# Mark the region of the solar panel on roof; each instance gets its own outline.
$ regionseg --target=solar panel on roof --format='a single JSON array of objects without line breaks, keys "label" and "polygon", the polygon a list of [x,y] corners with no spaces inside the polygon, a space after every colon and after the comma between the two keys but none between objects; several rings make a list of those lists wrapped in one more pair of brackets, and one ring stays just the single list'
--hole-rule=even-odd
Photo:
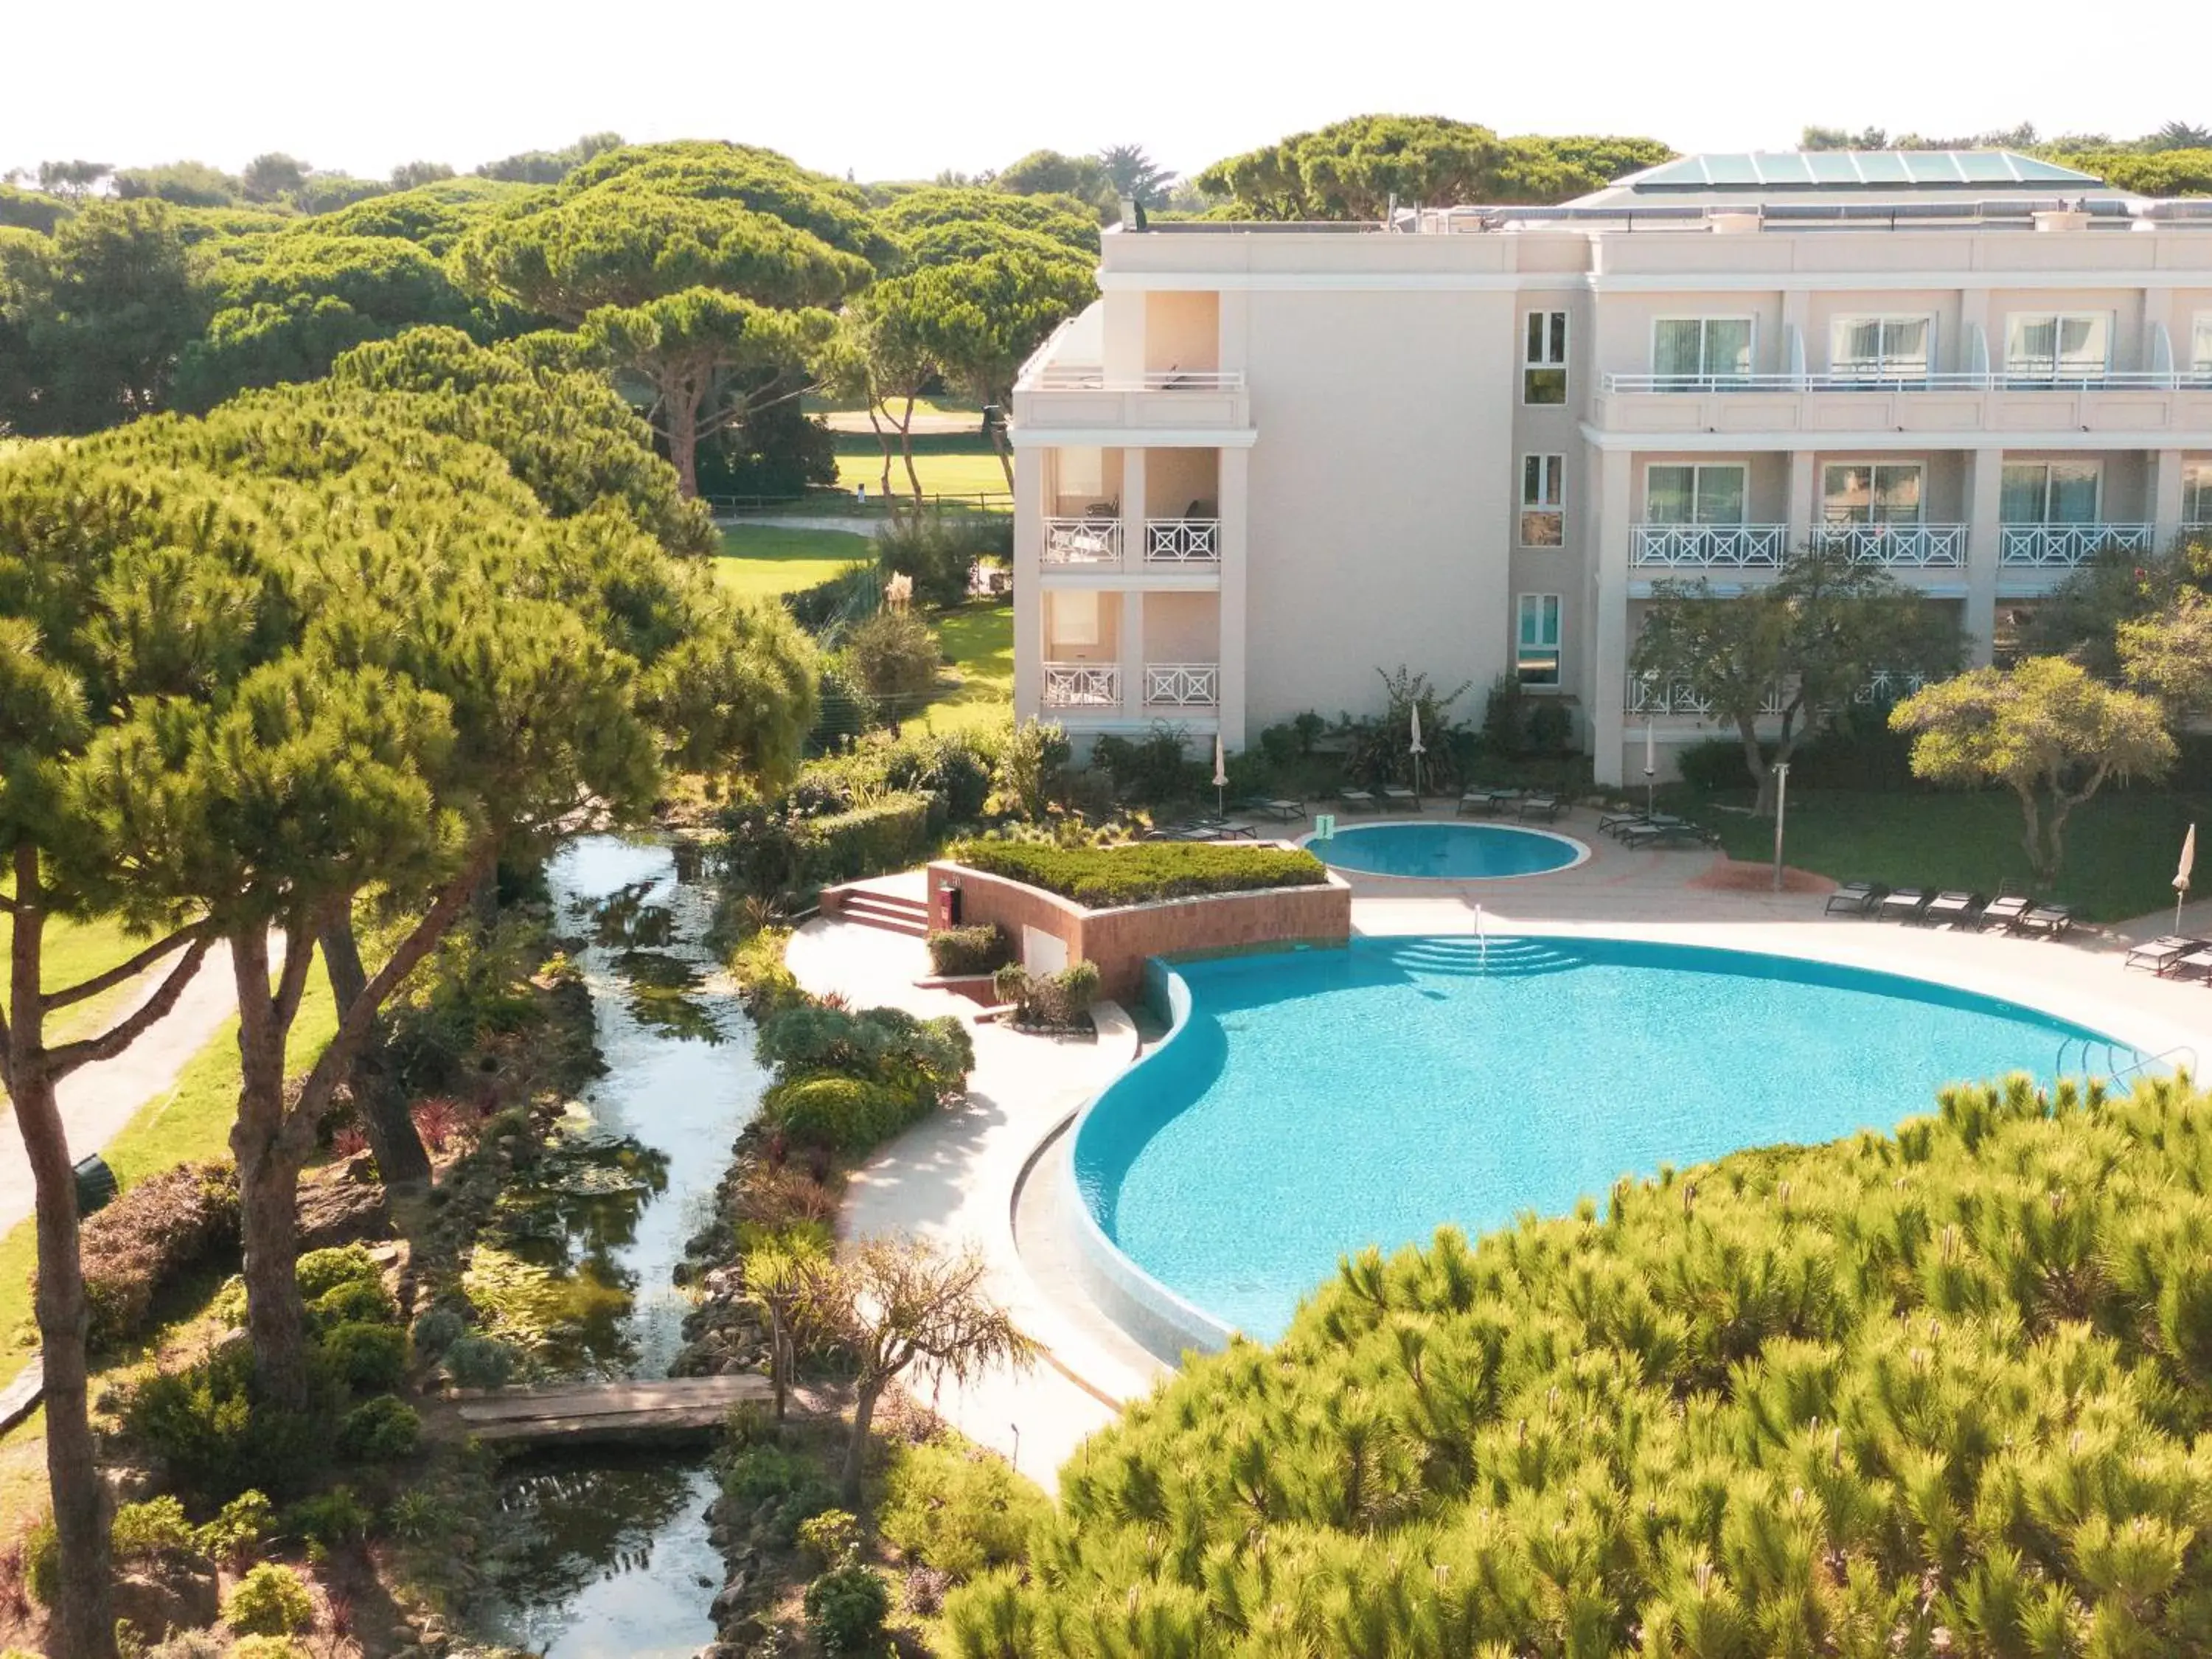
[{"label": "solar panel on roof", "polygon": [[1900,155],[1908,176],[1914,183],[1932,184],[1946,184],[1960,181],[1962,174],[1955,157],[1951,152],[1905,152]]},{"label": "solar panel on roof", "polygon": [[1868,151],[1853,153],[1863,180],[1870,185],[1904,184],[1912,182],[1902,153]]},{"label": "solar panel on roof", "polygon": [[1711,155],[1704,158],[1707,179],[1714,185],[1753,185],[1762,182],[1754,156],[1741,154]]},{"label": "solar panel on roof", "polygon": [[1859,176],[1851,155],[1846,152],[1826,151],[1808,153],[1804,158],[1813,181],[1817,184],[1854,185],[1858,182]]},{"label": "solar panel on roof", "polygon": [[1799,153],[1760,154],[1753,158],[1761,183],[1786,185],[1803,185],[1812,181],[1812,175],[1804,155]]},{"label": "solar panel on roof", "polygon": [[1996,152],[1954,152],[1954,157],[1963,177],[1972,182],[2011,182],[2018,178],[2008,155]]}]

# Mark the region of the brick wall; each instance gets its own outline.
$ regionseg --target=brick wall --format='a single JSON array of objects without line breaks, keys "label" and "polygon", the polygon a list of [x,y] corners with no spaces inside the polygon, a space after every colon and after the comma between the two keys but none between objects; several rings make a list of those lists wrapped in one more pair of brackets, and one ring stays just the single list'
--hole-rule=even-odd
[{"label": "brick wall", "polygon": [[997,924],[1013,939],[1018,953],[1025,926],[1056,935],[1066,946],[1068,961],[1091,960],[1100,970],[1102,994],[1126,1003],[1138,997],[1145,960],[1154,956],[1202,955],[1291,943],[1343,944],[1349,938],[1351,890],[1332,873],[1325,885],[1216,895],[1093,912],[1055,894],[946,861],[928,866],[932,922],[940,915],[942,890],[955,883],[963,890],[963,925]]}]

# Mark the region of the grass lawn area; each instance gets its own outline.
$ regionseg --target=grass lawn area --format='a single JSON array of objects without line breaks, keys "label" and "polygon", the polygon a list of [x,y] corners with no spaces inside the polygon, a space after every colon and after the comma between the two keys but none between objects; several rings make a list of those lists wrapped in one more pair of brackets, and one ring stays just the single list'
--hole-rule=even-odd
[{"label": "grass lawn area", "polygon": [[[1000,461],[988,442],[977,434],[919,434],[915,441],[916,471],[924,495],[987,495],[1005,500],[1010,494]],[[881,489],[883,472],[882,453],[872,434],[840,434],[836,447],[839,486],[848,491],[864,483],[872,496]],[[908,489],[904,464],[894,441],[891,476],[894,490],[903,494]]]},{"label": "grass lawn area", "polygon": [[[1787,863],[1841,880],[1864,878],[1893,886],[1964,889],[1988,895],[2005,878],[2029,884],[2020,806],[2011,793],[1942,793],[1792,790],[1787,805],[1785,857]],[[2069,817],[2062,872],[2050,896],[2075,904],[2086,920],[2114,922],[2171,907],[2172,878],[2184,833],[2192,821],[2212,830],[2212,797],[2108,787]],[[1740,859],[1771,860],[1773,825],[1707,804],[1691,809],[1718,831],[1730,856]],[[1746,805],[1747,794],[1716,799]]]},{"label": "grass lawn area", "polygon": [[870,538],[847,532],[741,525],[722,529],[724,552],[714,560],[714,576],[725,588],[743,597],[770,598],[817,586],[872,556]]},{"label": "grass lawn area", "polygon": [[1011,605],[978,601],[942,615],[937,623],[941,647],[959,673],[959,687],[939,696],[922,710],[920,717],[933,731],[945,732],[988,725],[1005,717],[1011,709],[1013,674],[1012,613]]},{"label": "grass lawn area", "polygon": [[[46,924],[44,939],[45,986],[51,991],[67,988],[116,965],[151,940],[127,936],[117,923],[105,919],[85,923],[54,918]],[[127,984],[51,1016],[48,1025],[49,1040],[64,1040],[85,1033],[131,993]],[[0,914],[0,962],[4,963],[12,938],[11,919]],[[6,1092],[0,1091],[0,1121],[6,1118]]]}]

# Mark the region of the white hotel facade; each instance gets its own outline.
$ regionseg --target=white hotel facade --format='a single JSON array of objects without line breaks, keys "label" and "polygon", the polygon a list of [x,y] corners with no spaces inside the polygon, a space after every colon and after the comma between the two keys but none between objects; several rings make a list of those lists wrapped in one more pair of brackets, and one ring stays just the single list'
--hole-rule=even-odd
[{"label": "white hotel facade", "polygon": [[1976,660],[1987,660],[2035,600],[2100,548],[2161,549],[2212,517],[2212,202],[2148,202],[2052,164],[1990,151],[1690,156],[1560,208],[1401,210],[1389,225],[1163,224],[1105,234],[1097,301],[1036,354],[1016,386],[1016,708],[1085,736],[1172,723],[1235,748],[1300,711],[1375,713],[1382,696],[1376,669],[1408,665],[1446,690],[1516,672],[1531,695],[1561,699],[1602,783],[1640,773],[1645,724],[1670,748],[1709,731],[1677,689],[1632,677],[1626,664],[1655,580],[1703,575],[1724,590],[1766,581],[1788,550],[1828,537],[1959,613]]}]

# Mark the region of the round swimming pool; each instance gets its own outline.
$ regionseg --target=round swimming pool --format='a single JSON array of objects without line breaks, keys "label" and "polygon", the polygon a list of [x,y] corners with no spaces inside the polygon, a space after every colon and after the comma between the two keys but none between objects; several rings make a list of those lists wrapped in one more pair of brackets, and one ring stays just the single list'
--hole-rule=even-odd
[{"label": "round swimming pool", "polygon": [[1929,1110],[1942,1085],[2022,1071],[2046,1078],[2063,1069],[2113,1071],[2135,1054],[2080,1027],[2020,1006],[1920,981],[1794,958],[1611,939],[1451,936],[1355,939],[1349,947],[1269,953],[1152,969],[1176,1019],[1170,1036],[1099,1097],[1070,1139],[1086,1275],[1105,1304],[1156,1348],[1217,1345],[1225,1327],[1271,1340],[1345,1254],[1423,1241],[1441,1224],[1479,1233],[1527,1211],[1560,1213],[1626,1174],[1645,1176],[1759,1144],[1822,1141]]},{"label": "round swimming pool", "polygon": [[1590,855],[1587,846],[1567,836],[1545,830],[1488,823],[1411,821],[1340,827],[1329,839],[1309,838],[1305,846],[1332,866],[1355,872],[1395,877],[1474,879],[1538,874],[1577,865]]}]

